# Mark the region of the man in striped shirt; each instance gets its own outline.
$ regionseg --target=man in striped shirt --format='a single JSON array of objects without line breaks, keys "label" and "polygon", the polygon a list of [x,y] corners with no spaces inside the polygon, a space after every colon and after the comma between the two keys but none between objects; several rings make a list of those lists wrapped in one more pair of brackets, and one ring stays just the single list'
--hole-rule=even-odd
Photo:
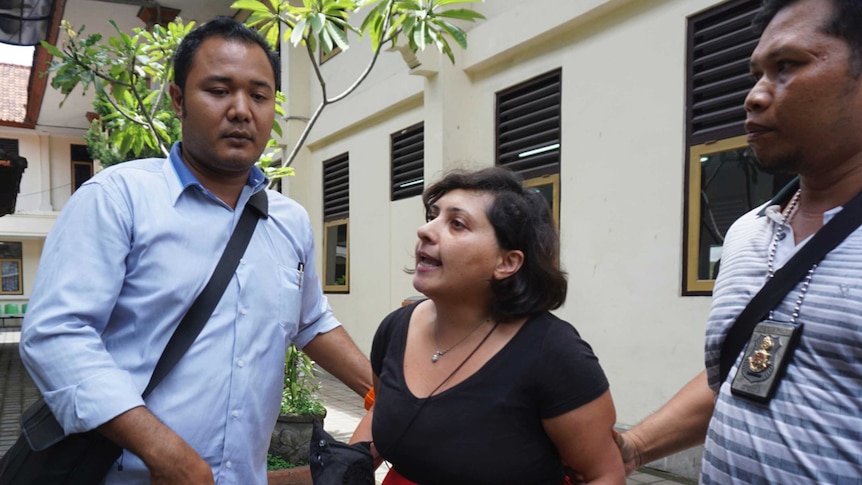
[{"label": "man in striped shirt", "polygon": [[768,278],[862,189],[862,0],[766,0],[756,23],[763,33],[749,63],[756,82],[746,100],[748,142],[764,170],[799,174],[799,185],[737,220],[726,235],[720,273],[717,279],[706,334],[706,370],[689,383],[660,410],[617,439],[628,470],[706,441],[700,483],[839,484],[862,483],[862,240],[862,229],[857,229],[810,271],[771,313],[771,320],[803,328],[800,340],[772,399],[765,403],[731,394],[731,384],[739,366],[757,365],[740,356],[724,382],[719,376],[719,357],[724,339],[740,313]]}]

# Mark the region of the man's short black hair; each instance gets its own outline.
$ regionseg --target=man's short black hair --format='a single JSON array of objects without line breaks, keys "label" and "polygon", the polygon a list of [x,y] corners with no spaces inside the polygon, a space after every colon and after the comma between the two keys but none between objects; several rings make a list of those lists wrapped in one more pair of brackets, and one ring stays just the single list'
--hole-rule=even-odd
[{"label": "man's short black hair", "polygon": [[[823,32],[846,41],[851,49],[850,75],[857,79],[862,73],[862,0],[819,0],[823,1],[832,1],[834,9],[833,16],[822,28]],[[779,11],[799,1],[800,0],[763,0],[763,7],[754,20],[754,28],[757,33],[762,33]]]},{"label": "man's short black hair", "polygon": [[276,90],[280,90],[280,61],[278,53],[274,52],[268,42],[256,31],[229,17],[220,16],[192,30],[181,42],[175,53],[174,60],[174,83],[184,92],[185,83],[195,54],[203,42],[210,37],[218,37],[226,40],[235,41],[247,44],[256,44],[261,47],[269,59],[273,72]]}]

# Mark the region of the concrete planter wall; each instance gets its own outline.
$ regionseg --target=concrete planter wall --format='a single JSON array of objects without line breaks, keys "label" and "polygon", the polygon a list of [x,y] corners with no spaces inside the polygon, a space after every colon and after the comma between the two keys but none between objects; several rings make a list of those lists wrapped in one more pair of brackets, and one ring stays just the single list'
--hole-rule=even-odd
[{"label": "concrete planter wall", "polygon": [[313,428],[312,424],[314,420],[318,420],[322,423],[325,415],[280,415],[272,432],[269,450],[270,455],[278,456],[291,463],[308,463],[310,442]]}]

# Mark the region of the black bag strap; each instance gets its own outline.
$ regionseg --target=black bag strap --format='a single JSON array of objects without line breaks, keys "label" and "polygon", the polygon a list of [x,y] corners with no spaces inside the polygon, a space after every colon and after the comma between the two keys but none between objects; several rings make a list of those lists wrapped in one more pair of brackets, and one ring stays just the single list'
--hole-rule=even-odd
[{"label": "black bag strap", "polygon": [[172,369],[192,344],[208,320],[222,296],[251,238],[259,218],[268,216],[268,201],[265,189],[261,190],[251,196],[245,207],[243,212],[209,281],[193,303],[175,330],[155,367],[154,371],[142,397],[146,398],[150,393]]},{"label": "black bag strap", "polygon": [[[726,380],[734,363],[751,335],[755,326],[776,306],[781,302],[789,291],[793,289],[813,265],[818,263],[862,223],[862,191],[852,199],[826,224],[790,259],[764,285],[740,314],[725,339],[720,356],[720,371],[721,383]],[[784,190],[774,200],[778,199],[788,191]],[[798,182],[792,183],[798,187]]]}]

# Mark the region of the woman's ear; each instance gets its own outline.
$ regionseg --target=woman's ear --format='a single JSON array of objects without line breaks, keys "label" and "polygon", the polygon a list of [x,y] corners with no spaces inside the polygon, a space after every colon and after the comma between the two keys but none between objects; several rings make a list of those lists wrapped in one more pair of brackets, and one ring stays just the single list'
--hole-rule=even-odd
[{"label": "woman's ear", "polygon": [[523,252],[519,250],[507,250],[502,252],[498,260],[494,275],[494,279],[499,280],[505,279],[517,273],[523,264],[524,258]]}]

